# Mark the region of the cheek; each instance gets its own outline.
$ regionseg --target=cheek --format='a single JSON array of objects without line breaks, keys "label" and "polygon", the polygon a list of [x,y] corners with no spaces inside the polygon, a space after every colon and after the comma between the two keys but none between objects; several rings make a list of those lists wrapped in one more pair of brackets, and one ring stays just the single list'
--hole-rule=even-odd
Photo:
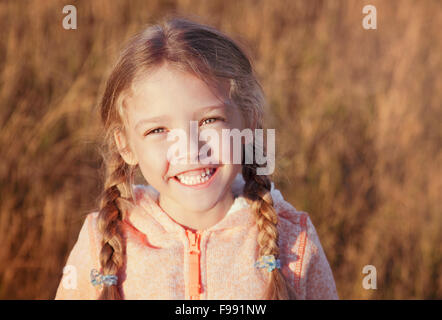
[{"label": "cheek", "polygon": [[139,163],[140,169],[144,177],[149,183],[162,180],[166,173],[168,168],[167,155],[167,148],[166,144],[156,143],[145,143],[140,145],[139,152]]},{"label": "cheek", "polygon": [[221,163],[225,163],[223,160],[224,153],[229,154],[223,151],[222,138],[222,133],[221,128],[209,128],[211,129],[201,130],[200,133],[200,145],[199,149],[200,155],[200,161],[205,164],[212,163],[218,164]]},{"label": "cheek", "polygon": [[228,134],[221,135],[220,150],[220,157],[225,164],[241,164],[242,152],[242,138],[240,130],[239,131],[229,128]]},{"label": "cheek", "polygon": [[[229,164],[241,164],[242,150],[241,135],[231,131],[232,129],[228,127],[225,127],[221,129],[215,129],[216,133],[211,132],[209,141],[203,140],[203,144],[200,148],[200,155],[202,159],[210,158],[212,160],[216,163]],[[222,129],[228,130],[224,134],[224,138],[223,136]],[[208,154],[208,150],[210,150],[210,157],[205,156]],[[202,161],[203,163],[207,162]]]}]

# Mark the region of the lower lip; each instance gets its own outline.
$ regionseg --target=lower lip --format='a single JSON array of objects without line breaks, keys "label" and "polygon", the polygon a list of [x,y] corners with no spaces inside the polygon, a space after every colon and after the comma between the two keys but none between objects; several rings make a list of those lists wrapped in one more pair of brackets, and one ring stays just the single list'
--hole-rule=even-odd
[{"label": "lower lip", "polygon": [[215,171],[209,179],[209,180],[199,184],[191,185],[184,184],[179,181],[178,178],[174,177],[173,179],[183,186],[195,189],[200,189],[207,188],[212,182],[217,174],[219,170],[219,167],[217,167]]}]

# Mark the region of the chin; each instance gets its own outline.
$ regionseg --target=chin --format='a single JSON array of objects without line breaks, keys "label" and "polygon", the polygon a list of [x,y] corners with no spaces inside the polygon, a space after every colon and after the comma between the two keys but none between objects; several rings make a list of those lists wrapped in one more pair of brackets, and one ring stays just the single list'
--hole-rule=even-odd
[{"label": "chin", "polygon": [[196,212],[205,212],[209,210],[215,206],[219,200],[217,196],[213,195],[204,195],[203,199],[201,196],[195,197],[190,196],[181,198],[182,199],[177,199],[177,201],[183,208],[183,210],[186,210]]}]

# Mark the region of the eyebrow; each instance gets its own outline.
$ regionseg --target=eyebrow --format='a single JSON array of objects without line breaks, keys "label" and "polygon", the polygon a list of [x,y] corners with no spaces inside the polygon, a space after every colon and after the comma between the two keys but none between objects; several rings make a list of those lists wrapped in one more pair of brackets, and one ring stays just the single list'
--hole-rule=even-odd
[{"label": "eyebrow", "polygon": [[228,106],[224,103],[220,103],[222,104],[208,106],[201,108],[197,111],[196,110],[195,114],[203,114],[211,111],[215,109],[223,109],[227,107]]},{"label": "eyebrow", "polygon": [[[150,118],[143,119],[138,122],[135,127],[135,131],[136,130],[142,125],[148,123],[158,123],[165,122],[171,117],[164,115],[162,116],[158,116]],[[216,105],[207,106],[199,109],[199,110],[194,113],[196,114],[203,114],[211,111],[215,109],[223,109],[227,107],[227,105],[223,103],[222,104]]]}]

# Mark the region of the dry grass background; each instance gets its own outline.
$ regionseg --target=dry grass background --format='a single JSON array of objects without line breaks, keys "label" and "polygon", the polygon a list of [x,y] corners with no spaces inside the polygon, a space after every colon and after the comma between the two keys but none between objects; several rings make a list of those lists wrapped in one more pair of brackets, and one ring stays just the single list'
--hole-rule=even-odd
[{"label": "dry grass background", "polygon": [[[0,219],[0,299],[52,299],[60,279],[63,265],[77,237],[85,215],[96,207],[96,198],[101,190],[100,161],[96,148],[99,126],[96,106],[110,67],[125,40],[144,25],[171,11],[199,16],[201,21],[217,26],[248,46],[268,100],[268,126],[277,129],[277,170],[273,179],[285,196],[296,208],[310,213],[333,270],[340,297],[347,299],[416,299],[442,298],[442,212],[440,202],[442,176],[441,172],[442,66],[442,3],[438,1],[222,1],[154,1],[4,1],[0,2]],[[75,4],[78,11],[78,30],[62,29],[62,7],[67,4]],[[375,4],[378,16],[378,30],[364,30],[361,25],[364,4]],[[377,290],[364,290],[362,269],[367,263],[377,267]]]}]

